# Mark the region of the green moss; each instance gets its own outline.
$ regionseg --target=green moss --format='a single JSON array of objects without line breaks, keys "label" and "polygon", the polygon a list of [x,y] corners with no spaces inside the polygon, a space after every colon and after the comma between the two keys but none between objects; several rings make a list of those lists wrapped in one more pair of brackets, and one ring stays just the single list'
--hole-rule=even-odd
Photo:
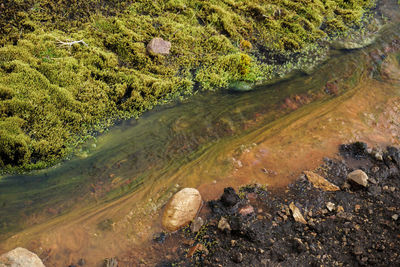
[{"label": "green moss", "polygon": [[[318,59],[322,52],[316,42],[328,36],[333,36],[359,26],[365,10],[373,5],[373,0],[291,0],[252,1],[234,0],[193,1],[185,0],[154,1],[86,0],[61,0],[56,2],[48,0],[11,0],[0,11],[0,95],[1,167],[7,169],[22,165],[25,169],[45,166],[67,155],[85,136],[110,125],[115,119],[134,117],[158,104],[174,98],[190,95],[194,88],[213,90],[239,84],[246,87],[255,82],[272,79],[284,75],[293,69],[310,65],[304,56],[311,56]],[[153,37],[161,37],[172,42],[171,54],[167,56],[151,56],[146,53],[146,46]],[[88,45],[76,44],[69,46],[61,45],[59,41],[82,40]],[[10,120],[18,120],[11,128]],[[293,60],[294,54],[303,56]]]}]

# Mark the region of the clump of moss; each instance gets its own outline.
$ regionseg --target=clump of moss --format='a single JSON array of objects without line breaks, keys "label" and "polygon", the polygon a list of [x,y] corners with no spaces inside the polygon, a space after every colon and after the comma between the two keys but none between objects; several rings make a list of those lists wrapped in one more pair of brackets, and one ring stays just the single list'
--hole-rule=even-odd
[{"label": "clump of moss", "polygon": [[[320,55],[321,50],[315,41],[344,32],[360,25],[365,10],[373,5],[374,0],[304,0],[250,1],[232,0],[228,1],[172,0],[167,1],[75,0],[52,1],[48,0],[7,0],[0,8],[0,133],[0,168],[7,169],[22,166],[26,169],[45,166],[66,155],[80,142],[80,138],[110,125],[115,119],[136,116],[158,104],[180,96],[190,95],[199,86],[204,90],[214,90],[228,87],[235,82],[253,83],[283,75],[294,68],[308,64],[301,55]],[[171,54],[166,56],[152,56],[147,54],[146,46],[153,37],[161,37],[172,42]],[[69,46],[60,46],[58,41],[82,40],[88,45],[76,44]]]}]

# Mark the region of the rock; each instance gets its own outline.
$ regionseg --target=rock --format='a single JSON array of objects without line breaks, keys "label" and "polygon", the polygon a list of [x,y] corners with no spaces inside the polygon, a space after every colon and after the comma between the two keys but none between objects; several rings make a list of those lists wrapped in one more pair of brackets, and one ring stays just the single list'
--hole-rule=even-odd
[{"label": "rock", "polygon": [[239,209],[239,214],[243,216],[244,216],[254,213],[254,209],[251,205],[247,205]]},{"label": "rock", "polygon": [[376,159],[379,161],[383,161],[383,156],[381,152],[377,152],[377,154],[376,152],[374,156],[375,158]]},{"label": "rock", "polygon": [[191,222],[195,217],[200,208],[202,203],[202,199],[200,194],[198,190],[193,188],[185,188],[180,191],[174,195],[168,203],[165,209],[162,220],[162,224],[165,229],[169,231],[175,231]]},{"label": "rock", "polygon": [[152,55],[158,55],[156,54],[163,55],[167,55],[170,53],[171,43],[162,39],[157,37],[158,38],[154,38],[148,43],[147,48],[148,53]]},{"label": "rock", "polygon": [[231,207],[238,203],[240,199],[238,195],[237,195],[235,191],[232,187],[227,187],[229,188],[225,188],[224,191],[223,195],[222,195],[220,200],[225,206],[230,207]]},{"label": "rock", "polygon": [[45,267],[45,266],[39,257],[35,254],[24,248],[18,247],[0,256],[0,267]]},{"label": "rock", "polygon": [[368,178],[367,174],[363,171],[359,169],[352,172],[347,175],[347,179],[354,184],[354,183],[362,186],[365,187],[368,185]]},{"label": "rock", "polygon": [[194,233],[198,232],[203,225],[204,223],[203,219],[201,217],[197,217],[192,223],[190,229],[191,227],[191,231]]},{"label": "rock", "polygon": [[242,253],[238,252],[235,252],[234,254],[233,252],[232,259],[235,263],[241,263],[243,261],[243,257]]},{"label": "rock", "polygon": [[392,217],[393,220],[396,221],[398,220],[399,216],[398,214],[394,214]]},{"label": "rock", "polygon": [[327,208],[330,212],[334,210],[335,208],[335,204],[331,202],[328,202],[326,205]]},{"label": "rock", "polygon": [[295,220],[295,221],[305,224],[307,224],[307,222],[302,215],[300,211],[295,205],[292,201],[289,205],[289,207],[292,212],[293,217]]},{"label": "rock", "polygon": [[304,171],[305,174],[308,179],[313,185],[315,187],[321,189],[325,191],[337,191],[341,189],[337,186],[331,183],[324,178],[319,175],[314,173],[315,172],[308,171]]},{"label": "rock", "polygon": [[226,230],[230,231],[231,229],[231,228],[227,220],[225,219],[227,218],[221,217],[221,219],[220,219],[218,224],[218,228],[223,231]]}]

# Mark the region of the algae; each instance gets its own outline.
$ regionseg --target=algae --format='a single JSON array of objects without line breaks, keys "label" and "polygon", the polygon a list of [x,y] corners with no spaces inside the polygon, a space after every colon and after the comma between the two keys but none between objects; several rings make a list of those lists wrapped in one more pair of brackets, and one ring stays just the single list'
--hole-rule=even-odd
[{"label": "algae", "polygon": [[[374,6],[374,0],[251,0],[217,0],[207,1],[171,0],[167,1],[77,0],[6,0],[0,7],[0,166],[5,172],[17,168],[25,170],[45,167],[66,156],[89,136],[109,126],[118,119],[136,117],[158,104],[180,97],[188,96],[197,90],[212,90],[269,80],[286,74],[296,68],[304,68],[323,58],[325,48],[318,42],[361,27],[366,11]],[[147,54],[146,45],[153,37],[161,37],[172,42],[171,54],[166,56],[152,56]],[[87,46],[77,43],[69,46],[61,44],[71,40],[83,40]]]}]

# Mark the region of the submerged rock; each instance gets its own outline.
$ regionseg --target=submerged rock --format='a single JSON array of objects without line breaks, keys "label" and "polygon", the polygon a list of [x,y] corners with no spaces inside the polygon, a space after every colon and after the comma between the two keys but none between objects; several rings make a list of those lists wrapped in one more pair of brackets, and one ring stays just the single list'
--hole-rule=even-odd
[{"label": "submerged rock", "polygon": [[356,170],[348,174],[347,178],[351,183],[361,185],[361,186],[366,187],[368,184],[368,177],[366,173],[364,171],[360,170]]},{"label": "submerged rock", "polygon": [[193,188],[184,188],[173,196],[167,205],[164,212],[162,220],[162,224],[165,229],[169,231],[175,231],[191,222],[195,217],[202,203],[202,199],[200,194],[198,190]]},{"label": "submerged rock", "polygon": [[45,267],[45,266],[41,260],[36,254],[31,252],[24,248],[18,247],[0,256],[0,267]]},{"label": "submerged rock", "polygon": [[315,187],[321,189],[325,191],[337,191],[341,189],[337,186],[331,183],[324,178],[319,175],[314,173],[315,172],[308,171],[304,171],[305,174],[308,179],[313,185]]},{"label": "submerged rock", "polygon": [[158,38],[154,38],[148,43],[147,48],[148,53],[152,55],[156,55],[158,54],[163,55],[167,55],[170,53],[171,43],[162,39],[157,37]]}]

